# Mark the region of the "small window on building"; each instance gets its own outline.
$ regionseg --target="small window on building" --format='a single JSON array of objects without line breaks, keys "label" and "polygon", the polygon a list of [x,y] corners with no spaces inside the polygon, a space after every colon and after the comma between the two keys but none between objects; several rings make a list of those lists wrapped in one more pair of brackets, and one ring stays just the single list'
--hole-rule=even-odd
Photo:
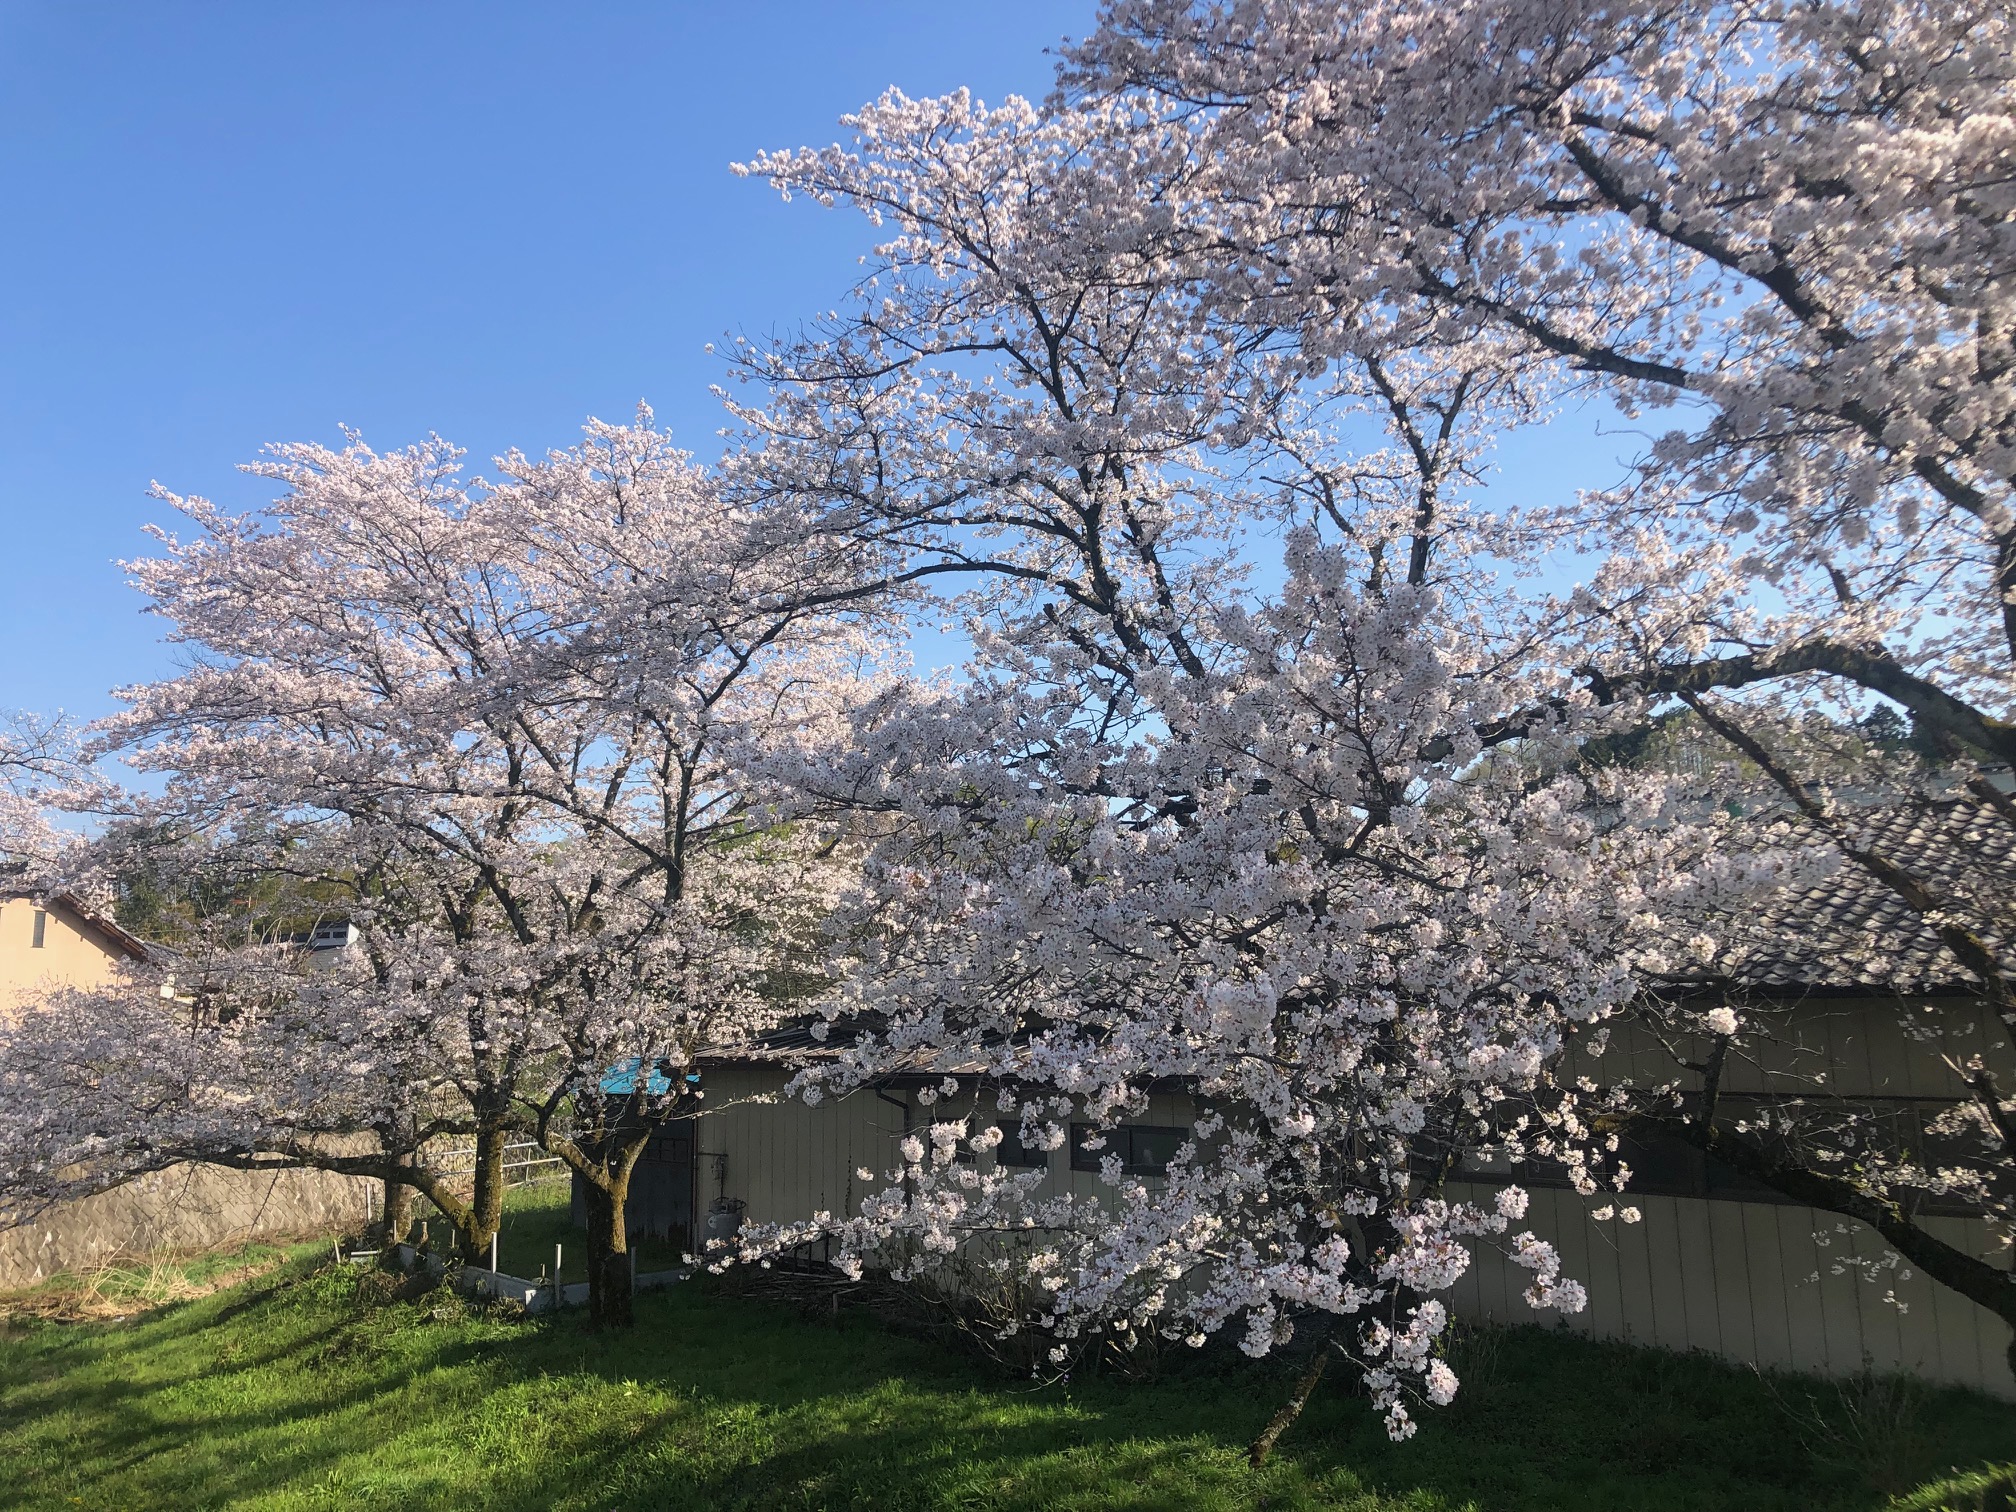
[{"label": "small window on building", "polygon": [[1461,1155],[1458,1170],[1460,1175],[1511,1176],[1514,1170],[1514,1163],[1508,1154],[1500,1150],[1486,1151],[1468,1150]]},{"label": "small window on building", "polygon": [[47,916],[46,911],[38,909],[33,912],[31,948],[45,948]]},{"label": "small window on building", "polygon": [[[1130,1175],[1163,1175],[1179,1147],[1191,1137],[1188,1129],[1171,1126],[1123,1125],[1102,1132],[1096,1125],[1077,1123],[1071,1127],[1071,1162],[1073,1170],[1098,1171],[1108,1152],[1119,1156],[1123,1173]],[[1104,1145],[1097,1149],[1086,1148],[1086,1140],[1103,1133]]]},{"label": "small window on building", "polygon": [[1040,1148],[1023,1143],[1018,1125],[1002,1125],[1002,1140],[994,1150],[998,1166],[1006,1168],[1039,1169],[1048,1167],[1048,1153]]}]

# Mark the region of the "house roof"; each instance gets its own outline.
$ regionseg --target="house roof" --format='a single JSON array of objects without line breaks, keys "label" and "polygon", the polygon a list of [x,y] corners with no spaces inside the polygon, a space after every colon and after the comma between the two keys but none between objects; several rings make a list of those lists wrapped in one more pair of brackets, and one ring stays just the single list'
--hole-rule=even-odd
[{"label": "house roof", "polygon": [[[1783,892],[1727,936],[1721,976],[1750,988],[1881,989],[1926,993],[1944,990],[1975,991],[1977,985],[1942,941],[1934,924],[1863,866],[1845,858],[1833,874]],[[2016,912],[2009,904],[2016,891],[2016,828],[1977,800],[1965,797],[1861,810],[1847,817],[1848,841],[1902,867],[2016,971]],[[1802,826],[1814,841],[1827,839],[1811,824]]]}]

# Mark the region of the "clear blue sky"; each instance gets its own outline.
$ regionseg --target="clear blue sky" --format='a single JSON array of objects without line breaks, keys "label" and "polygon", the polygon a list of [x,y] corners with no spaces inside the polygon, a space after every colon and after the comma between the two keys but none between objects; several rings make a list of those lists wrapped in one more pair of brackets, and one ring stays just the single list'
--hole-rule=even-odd
[{"label": "clear blue sky", "polygon": [[[767,184],[733,177],[727,165],[760,149],[836,140],[839,116],[894,84],[916,96],[968,85],[986,98],[1048,90],[1055,43],[1090,27],[1095,0],[748,0],[737,3],[472,3],[0,1],[0,662],[0,709],[106,713],[112,687],[170,673],[174,657],[114,562],[149,550],[141,525],[167,517],[145,494],[150,480],[244,508],[264,501],[270,488],[233,470],[272,440],[339,440],[343,424],[388,449],[439,431],[483,465],[498,450],[566,444],[586,415],[625,418],[641,398],[703,459],[718,453],[717,362],[704,348],[727,332],[787,326],[837,302],[873,234],[856,214],[781,202]],[[1587,413],[1508,445],[1501,500],[1533,499],[1610,477],[1629,439],[1595,440]],[[930,659],[958,653],[950,640],[917,648]]]},{"label": "clear blue sky", "polygon": [[141,525],[164,516],[147,483],[247,506],[267,488],[232,471],[267,441],[337,438],[344,423],[385,449],[438,430],[482,459],[505,447],[565,444],[586,414],[620,418],[645,397],[685,445],[711,456],[720,418],[707,389],[719,370],[703,347],[729,330],[766,331],[834,303],[869,236],[858,217],[780,203],[766,184],[732,177],[726,165],[759,149],[835,140],[838,116],[893,84],[917,95],[968,85],[987,98],[1047,89],[1050,45],[1089,26],[1093,1],[743,0],[734,4],[172,3],[0,0],[0,526],[0,707],[102,714],[110,687],[167,673],[173,660],[113,562],[146,551]]}]

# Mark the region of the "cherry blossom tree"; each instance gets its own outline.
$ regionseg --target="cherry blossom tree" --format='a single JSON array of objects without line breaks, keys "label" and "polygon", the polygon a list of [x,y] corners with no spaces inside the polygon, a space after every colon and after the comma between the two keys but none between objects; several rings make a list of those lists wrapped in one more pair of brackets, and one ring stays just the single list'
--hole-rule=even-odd
[{"label": "cherry blossom tree", "polygon": [[[1764,1014],[1680,1060],[1693,1111],[1650,1118],[1799,1201],[1864,1221],[1924,1272],[2016,1323],[2009,1270],[1939,1238],[1916,1218],[1921,1198],[1959,1192],[2007,1231],[2012,1149],[2007,1035],[2016,1028],[2003,865],[2016,816],[2007,794],[2015,650],[2016,279],[2011,274],[2013,18],[2004,4],[1578,5],[1335,8],[1290,0],[1211,5],[1115,0],[1064,76],[1080,97],[1182,118],[1196,154],[1173,218],[1211,249],[1188,264],[1200,300],[1232,328],[1288,332],[1312,364],[1414,346],[1420,332],[1500,342],[1540,390],[1596,392],[1632,417],[1670,416],[1628,481],[1563,512],[1605,562],[1582,597],[1586,685],[1600,699],[1676,694],[1726,747],[1725,793],[1792,815],[1893,921],[1837,965],[1855,981],[1899,992],[1908,1034],[1952,1065],[1957,1102],[1923,1141],[1915,1126],[1811,1086],[1761,1126],[1716,1113],[1724,1061],[1769,1056]],[[1843,739],[1884,699],[1904,709],[1933,760],[1905,760]],[[1932,986],[1965,988],[1944,1014],[1917,999]],[[1976,1006],[2000,1025],[1999,1044],[1981,1048]]]},{"label": "cherry blossom tree", "polygon": [[840,875],[830,839],[803,826],[747,833],[708,856],[696,840],[680,896],[672,905],[611,898],[595,933],[570,951],[545,1004],[552,1054],[538,1086],[544,1096],[527,1097],[535,1137],[578,1177],[588,1225],[591,1317],[598,1324],[627,1327],[631,1320],[626,1203],[632,1174],[652,1135],[672,1119],[704,1116],[727,1105],[700,1086],[702,1057],[731,1051],[804,1009],[804,997],[824,980],[816,939]]},{"label": "cherry blossom tree", "polygon": [[[169,999],[127,989],[105,1022],[178,1033],[191,1012],[205,1047],[181,1084],[192,1133],[176,1138],[157,1097],[134,1098],[130,1147],[148,1160],[298,1161],[379,1177],[427,1192],[453,1221],[464,1259],[481,1257],[500,1220],[505,1139],[516,1129],[537,1134],[581,1176],[591,1212],[591,1300],[597,1321],[628,1320],[623,1196],[650,1119],[610,1122],[607,1076],[628,1065],[644,1086],[707,1045],[726,1049],[768,1022],[784,994],[773,946],[803,935],[803,909],[831,838],[792,819],[750,770],[772,744],[817,739],[876,647],[851,578],[860,551],[824,550],[783,519],[735,511],[644,416],[635,427],[592,426],[582,446],[541,459],[502,458],[496,485],[462,482],[454,452],[437,442],[398,454],[290,446],[253,469],[286,489],[267,511],[234,517],[199,499],[174,500],[201,534],[132,569],[195,663],[182,677],[136,690],[105,738],[170,783],[146,817],[193,834],[239,836],[241,854],[312,889],[358,938],[330,972],[231,941],[184,956]],[[429,1139],[452,1131],[475,1139],[473,1187],[465,1196],[429,1158]],[[87,1139],[78,1150],[95,1179],[117,1179],[121,1164]],[[68,1083],[105,1075],[91,1060]]]},{"label": "cherry blossom tree", "polygon": [[129,965],[106,986],[64,988],[32,1004],[0,1033],[9,1114],[0,1129],[8,1176],[0,1185],[0,1224],[29,1222],[51,1206],[192,1160],[251,1171],[311,1167],[381,1180],[397,1212],[401,1192],[424,1191],[459,1227],[467,1222],[468,1199],[451,1175],[415,1156],[432,1136],[467,1133],[471,1125],[408,1025],[385,1012],[386,984],[362,990],[353,959],[325,972],[306,969],[298,946],[213,939],[160,960]]},{"label": "cherry blossom tree", "polygon": [[874,686],[891,623],[879,601],[883,552],[808,532],[791,511],[732,511],[688,474],[684,495],[650,506],[667,464],[664,439],[642,428],[596,428],[588,446],[540,460],[510,457],[493,503],[522,535],[556,596],[584,605],[565,662],[569,692],[596,735],[558,761],[546,751],[514,783],[549,819],[578,831],[577,852],[596,861],[587,899],[598,949],[552,990],[544,1026],[555,1052],[541,1095],[527,1098],[537,1136],[580,1177],[590,1227],[591,1309],[599,1320],[629,1322],[625,1205],[630,1175],[654,1127],[700,1108],[684,1077],[702,1052],[729,1050],[779,1022],[820,978],[816,930],[842,871],[840,834],[806,813],[763,768],[778,755],[846,738],[845,712]]},{"label": "cherry blossom tree", "polygon": [[[888,824],[855,927],[878,944],[827,1006],[838,1048],[800,1087],[819,1098],[897,1071],[938,1075],[945,1117],[904,1141],[901,1164],[859,1211],[748,1235],[742,1257],[825,1235],[846,1265],[1019,1267],[1062,1362],[1090,1338],[1155,1333],[1196,1343],[1230,1325],[1261,1355],[1305,1325],[1357,1360],[1396,1437],[1412,1431],[1408,1400],[1448,1401],[1457,1382],[1436,1347],[1470,1244],[1498,1243],[1533,1274],[1533,1305],[1579,1308],[1581,1289],[1520,1220],[1522,1193],[1480,1209],[1436,1190],[1467,1151],[1517,1151],[1562,1159],[1593,1192],[1605,1145],[1577,1091],[1552,1076],[1568,1040],[1630,1002],[1641,970],[1667,964],[1676,918],[1745,879],[1668,810],[1658,775],[1580,765],[1579,744],[1624,717],[1552,650],[1575,610],[1520,600],[1503,587],[1535,551],[1528,525],[1466,507],[1484,437],[1532,401],[1501,345],[1485,342],[1366,354],[1311,375],[1292,335],[1223,320],[1196,276],[1213,244],[1176,214],[1199,163],[1190,122],[1136,98],[1048,110],[890,96],[848,119],[854,146],[765,156],[749,166],[791,194],[856,204],[889,230],[856,307],[791,342],[740,352],[748,446],[727,476],[747,496],[818,502],[828,530],[900,555],[905,574],[958,574],[978,652],[965,688],[896,694],[865,708],[850,756],[800,770],[807,790]],[[1004,1137],[1055,1150],[1075,1115],[1108,1132],[1171,1087],[1197,1100],[1197,1126],[1153,1189],[1107,1158],[1100,1202],[1041,1196],[1039,1177],[983,1161]],[[1282,541],[1280,589],[1254,587],[1248,547]]]},{"label": "cherry blossom tree", "polygon": [[[1044,1294],[1059,1361],[1108,1329],[1198,1341],[1229,1325],[1256,1356],[1291,1337],[1297,1313],[1357,1321],[1338,1345],[1361,1363],[1396,1435],[1409,1431],[1404,1395],[1446,1401],[1456,1382],[1434,1349],[1447,1315],[1437,1299],[1469,1263],[1464,1241],[1500,1242],[1535,1274],[1528,1301],[1577,1311],[1582,1293],[1545,1244],[1513,1228],[1525,1205],[1516,1189],[1483,1210],[1433,1193],[1472,1150],[1562,1158],[1593,1192],[1591,1118],[1548,1077],[1571,1032],[1606,1021],[1659,959],[1648,922],[1685,909],[1703,885],[1682,829],[1654,826],[1665,785],[1576,774],[1535,781],[1531,747],[1484,754],[1474,732],[1520,704],[1507,688],[1486,689],[1431,592],[1364,593],[1347,554],[1298,541],[1282,601],[1213,635],[1219,670],[1200,680],[1143,669],[1137,712],[1167,728],[1153,748],[1096,742],[1059,694],[1018,685],[886,720],[898,754],[885,767],[832,774],[828,789],[912,820],[883,851],[875,897],[881,945],[831,1012],[852,1030],[834,1065],[805,1075],[809,1095],[829,1096],[894,1072],[939,1069],[947,1115],[909,1140],[891,1186],[851,1216],[784,1228],[770,1243],[836,1236],[843,1262],[919,1274],[956,1255],[991,1263],[999,1235],[1039,1230],[1044,1243],[1022,1263]],[[1152,1187],[1107,1158],[1100,1204],[1040,1195],[1027,1172],[961,1160],[1012,1135],[1025,1149],[1059,1149],[1075,1116],[1110,1130],[1172,1087],[1198,1102],[1195,1134]],[[975,740],[976,729],[1013,730],[1008,760]]]}]

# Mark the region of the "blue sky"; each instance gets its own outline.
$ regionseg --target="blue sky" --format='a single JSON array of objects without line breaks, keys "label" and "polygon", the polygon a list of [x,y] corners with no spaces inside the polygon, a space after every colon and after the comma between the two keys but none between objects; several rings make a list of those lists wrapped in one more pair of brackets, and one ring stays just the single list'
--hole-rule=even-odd
[{"label": "blue sky", "polygon": [[[234,470],[272,440],[338,440],[345,424],[387,449],[439,432],[483,463],[499,450],[567,444],[585,415],[625,418],[641,398],[702,458],[718,453],[717,361],[704,348],[727,333],[784,327],[839,300],[873,235],[858,215],[781,202],[768,185],[732,176],[727,165],[760,149],[835,140],[838,116],[894,84],[917,96],[968,85],[986,98],[1048,90],[1054,43],[1091,25],[1094,0],[932,5],[920,0],[747,0],[739,5],[462,3],[102,4],[79,0],[0,1],[0,445],[0,707],[95,716],[112,708],[111,687],[169,674],[175,661],[114,562],[150,549],[140,527],[168,517],[146,494],[150,480],[242,508],[264,502],[270,487]],[[1630,440],[1592,440],[1593,415],[1511,439],[1499,501],[1544,497],[1577,482],[1609,481]],[[917,648],[930,661],[958,653],[926,635]]]},{"label": "blue sky", "polygon": [[165,515],[144,493],[150,481],[244,506],[262,501],[266,487],[233,471],[270,440],[337,439],[344,423],[386,448],[438,431],[482,459],[506,447],[566,444],[586,414],[623,418],[644,397],[687,446],[711,456],[720,419],[708,389],[720,370],[703,348],[726,332],[782,326],[836,302],[870,236],[858,217],[781,204],[766,184],[732,177],[726,165],[759,149],[835,140],[839,115],[894,84],[915,95],[968,85],[989,99],[1048,88],[1050,45],[1089,26],[1093,0],[953,5],[896,0],[714,4],[113,4],[0,2],[0,480],[0,707],[102,714],[112,686],[168,673],[174,661],[113,562],[148,549],[140,527]]}]

